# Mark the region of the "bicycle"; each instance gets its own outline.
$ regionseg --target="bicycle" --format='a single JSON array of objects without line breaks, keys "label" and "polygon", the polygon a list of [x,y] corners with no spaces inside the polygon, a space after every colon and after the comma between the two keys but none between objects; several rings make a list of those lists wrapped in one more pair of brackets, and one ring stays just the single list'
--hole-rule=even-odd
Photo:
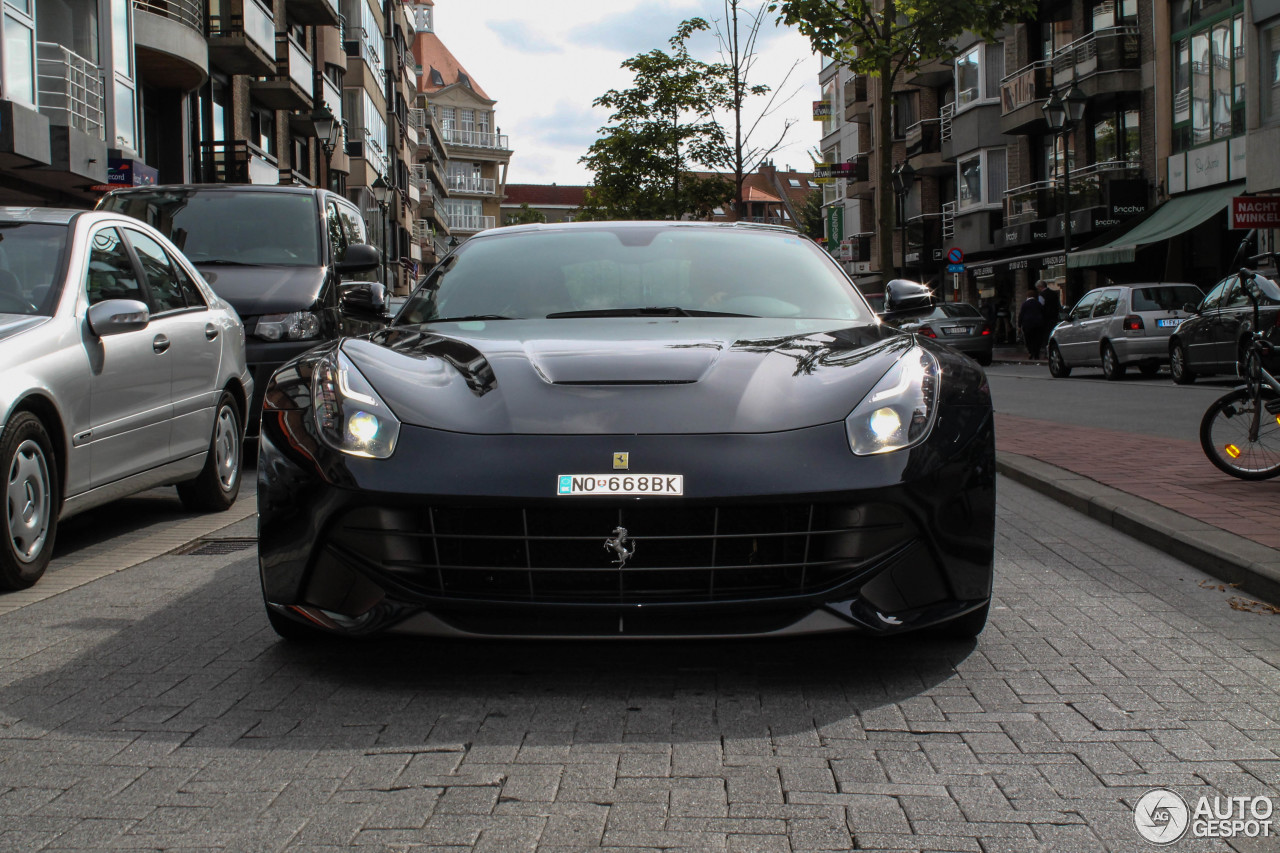
[{"label": "bicycle", "polygon": [[1262,480],[1280,475],[1280,381],[1263,367],[1263,359],[1276,349],[1259,330],[1259,297],[1280,302],[1280,288],[1275,282],[1248,269],[1241,269],[1239,275],[1242,288],[1250,300],[1253,310],[1253,323],[1249,331],[1249,342],[1239,367],[1244,383],[1212,403],[1203,416],[1200,427],[1200,441],[1205,454],[1214,465],[1227,474],[1245,480]]}]

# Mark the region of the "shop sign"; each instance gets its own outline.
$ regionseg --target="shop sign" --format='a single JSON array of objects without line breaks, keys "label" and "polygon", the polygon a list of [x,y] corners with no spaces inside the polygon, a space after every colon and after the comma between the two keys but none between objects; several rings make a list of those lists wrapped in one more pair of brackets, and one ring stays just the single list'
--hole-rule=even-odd
[{"label": "shop sign", "polygon": [[134,159],[110,157],[108,161],[107,179],[112,188],[121,187],[152,186],[158,182],[158,170]]},{"label": "shop sign", "polygon": [[[1116,225],[1122,220],[1147,212],[1147,186],[1144,180],[1118,179],[1109,182],[1107,186],[1108,205],[1107,210],[1107,220],[1114,220]],[[1101,227],[1112,227],[1111,223],[1098,222]]]},{"label": "shop sign", "polygon": [[812,101],[812,114],[813,120],[820,121],[825,121],[831,118],[832,112],[832,102],[829,100]]},{"label": "shop sign", "polygon": [[994,265],[987,264],[989,265],[980,266],[972,268],[972,272],[975,278],[981,279],[994,277],[995,271]]},{"label": "shop sign", "polygon": [[1229,154],[1226,140],[1187,152],[1187,169],[1186,182],[1188,191],[1227,182],[1229,173]]},{"label": "shop sign", "polygon": [[1248,196],[1232,198],[1229,210],[1228,229],[1280,228],[1280,196]]},{"label": "shop sign", "polygon": [[1243,180],[1247,178],[1246,161],[1246,140],[1243,136],[1230,139],[1228,145],[1229,155],[1229,177],[1231,181]]},{"label": "shop sign", "polygon": [[843,239],[843,231],[844,209],[841,205],[828,208],[827,227],[827,251],[835,252],[839,244]]},{"label": "shop sign", "polygon": [[1186,173],[1186,155],[1179,153],[1168,158],[1167,165],[1167,183],[1168,193],[1172,195],[1185,192],[1187,188]]},{"label": "shop sign", "polygon": [[854,170],[854,165],[851,161],[832,164],[815,164],[814,171],[814,180],[818,183],[832,183],[837,178],[847,178],[852,177]]}]

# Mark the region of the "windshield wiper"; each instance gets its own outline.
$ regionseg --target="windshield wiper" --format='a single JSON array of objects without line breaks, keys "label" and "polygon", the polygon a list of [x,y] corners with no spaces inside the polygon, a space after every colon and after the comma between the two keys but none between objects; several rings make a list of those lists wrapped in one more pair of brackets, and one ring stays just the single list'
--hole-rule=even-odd
[{"label": "windshield wiper", "polygon": [[576,318],[634,317],[750,317],[754,315],[692,309],[687,309],[677,306],[652,307],[643,307],[598,309],[552,313],[546,315],[547,319]]},{"label": "windshield wiper", "polygon": [[453,317],[437,317],[424,320],[425,323],[436,322],[462,322],[492,320],[508,320],[523,319],[520,318],[494,314],[478,314],[476,315],[468,315]]},{"label": "windshield wiper", "polygon": [[203,266],[210,265],[217,266],[228,265],[252,267],[267,266],[272,265],[264,263],[240,261],[236,260],[215,258],[211,259],[192,259],[188,258],[195,266]]}]

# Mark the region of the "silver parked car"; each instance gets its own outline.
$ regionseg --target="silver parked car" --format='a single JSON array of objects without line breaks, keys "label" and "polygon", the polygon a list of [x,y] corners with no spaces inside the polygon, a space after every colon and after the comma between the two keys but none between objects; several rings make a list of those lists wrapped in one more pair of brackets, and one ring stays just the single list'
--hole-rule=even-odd
[{"label": "silver parked car", "polygon": [[233,309],[211,290],[188,260],[156,230],[124,215],[49,209],[0,208],[0,470],[4,471],[5,511],[0,560],[0,589],[29,587],[43,574],[52,552],[58,520],[128,494],[174,483],[188,508],[216,512],[230,507],[239,493],[244,416],[254,388],[245,361],[244,327]]},{"label": "silver parked car", "polygon": [[1204,294],[1195,285],[1182,283],[1137,283],[1097,288],[1086,293],[1052,331],[1048,345],[1048,356],[1051,376],[1067,377],[1074,367],[1100,365],[1107,380],[1121,379],[1129,365],[1136,365],[1143,376],[1155,376],[1161,364],[1169,364],[1169,339],[1184,319],[1192,315],[1185,307],[1200,301]]}]

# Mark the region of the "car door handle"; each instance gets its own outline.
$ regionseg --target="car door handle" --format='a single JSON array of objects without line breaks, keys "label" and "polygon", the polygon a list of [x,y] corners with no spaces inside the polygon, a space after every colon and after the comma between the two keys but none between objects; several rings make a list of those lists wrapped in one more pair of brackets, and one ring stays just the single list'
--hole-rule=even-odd
[{"label": "car door handle", "polygon": [[219,333],[219,331],[216,326],[210,323],[205,326],[205,336],[207,340],[212,341],[216,339]]},{"label": "car door handle", "polygon": [[170,341],[165,335],[161,334],[156,336],[153,340],[153,350],[158,354],[166,352],[170,346]]}]

